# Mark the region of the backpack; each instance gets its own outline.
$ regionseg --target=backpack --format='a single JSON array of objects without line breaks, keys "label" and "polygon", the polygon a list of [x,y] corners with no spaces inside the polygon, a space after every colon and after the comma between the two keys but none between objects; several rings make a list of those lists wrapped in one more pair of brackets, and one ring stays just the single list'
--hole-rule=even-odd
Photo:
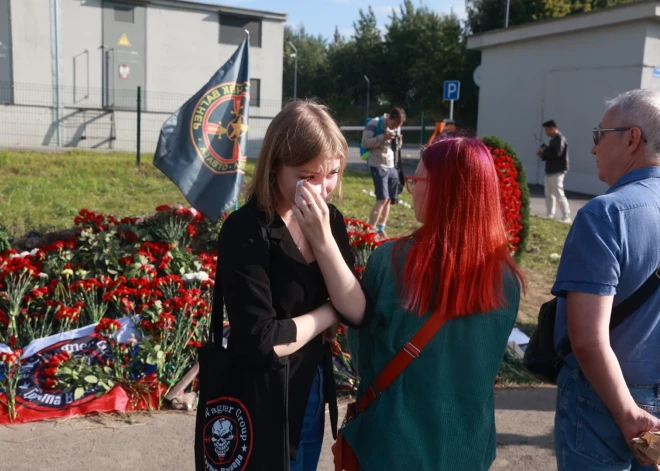
[{"label": "backpack", "polygon": [[[530,373],[545,383],[556,384],[558,375],[564,360],[572,351],[570,340],[566,339],[559,347],[559,352],[554,351],[554,332],[556,319],[557,301],[556,297],[541,306],[539,314],[537,327],[532,335],[524,353],[523,364]],[[656,291],[660,285],[660,267],[646,280],[644,284],[625,300],[613,307],[609,327],[610,332],[640,308]]]},{"label": "backpack", "polygon": [[[359,150],[362,160],[367,161],[368,159],[369,149],[363,148],[360,140]],[[383,116],[379,116],[375,134],[374,137],[378,135],[382,134],[382,130]],[[365,123],[365,128],[369,123],[373,118],[366,118]]]}]

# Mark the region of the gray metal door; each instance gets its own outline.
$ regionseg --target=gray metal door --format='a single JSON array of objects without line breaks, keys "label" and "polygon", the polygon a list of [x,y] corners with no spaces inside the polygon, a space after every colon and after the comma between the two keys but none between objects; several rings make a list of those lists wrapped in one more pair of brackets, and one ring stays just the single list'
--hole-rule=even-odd
[{"label": "gray metal door", "polygon": [[146,7],[110,1],[103,1],[103,19],[104,67],[103,102],[104,106],[109,107],[135,109],[137,104],[137,87],[141,85],[144,95],[146,72]]},{"label": "gray metal door", "polygon": [[11,39],[11,28],[9,0],[0,0],[0,104],[12,103],[12,76]]}]

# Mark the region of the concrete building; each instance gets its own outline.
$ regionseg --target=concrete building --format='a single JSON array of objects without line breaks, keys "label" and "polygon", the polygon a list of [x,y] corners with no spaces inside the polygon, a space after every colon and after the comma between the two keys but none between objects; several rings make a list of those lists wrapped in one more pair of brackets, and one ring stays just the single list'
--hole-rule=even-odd
[{"label": "concrete building", "polygon": [[283,34],[287,14],[251,10],[184,0],[0,0],[0,147],[55,146],[113,149],[132,151],[136,148],[137,106],[137,88],[141,86],[142,116],[142,148],[147,152],[154,151],[162,122],[197,91],[234,52],[249,29],[251,40],[251,105],[248,156],[258,153],[258,143],[271,119],[281,109],[283,60]]},{"label": "concrete building", "polygon": [[643,88],[660,90],[660,2],[633,3],[569,17],[499,30],[469,37],[468,48],[482,51],[478,123],[478,135],[497,135],[509,142],[516,150],[526,167],[530,183],[543,183],[543,165],[536,156],[539,145],[534,138],[535,133],[547,142],[540,123],[553,118],[569,142],[570,168],[565,180],[566,189],[594,195],[603,194],[607,186],[598,180],[595,159],[591,152],[593,145],[591,129],[598,125],[605,108],[604,100],[627,90]]}]

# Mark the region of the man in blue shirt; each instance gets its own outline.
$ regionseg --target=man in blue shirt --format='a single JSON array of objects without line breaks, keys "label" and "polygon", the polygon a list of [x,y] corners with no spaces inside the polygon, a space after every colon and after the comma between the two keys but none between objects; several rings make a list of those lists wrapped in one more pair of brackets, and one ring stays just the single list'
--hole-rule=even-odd
[{"label": "man in blue shirt", "polygon": [[600,179],[611,186],[606,194],[593,199],[578,212],[567,238],[552,293],[559,296],[555,329],[555,346],[558,351],[561,342],[570,336],[573,353],[568,355],[559,375],[555,431],[555,445],[559,470],[640,470],[651,464],[634,455],[628,443],[643,431],[660,430],[660,353],[660,290],[656,291],[646,303],[610,333],[609,326],[612,308],[635,292],[660,266],[660,93],[648,90],[635,90],[623,94],[609,102],[601,122],[593,132],[594,146],[591,153],[595,155]]}]

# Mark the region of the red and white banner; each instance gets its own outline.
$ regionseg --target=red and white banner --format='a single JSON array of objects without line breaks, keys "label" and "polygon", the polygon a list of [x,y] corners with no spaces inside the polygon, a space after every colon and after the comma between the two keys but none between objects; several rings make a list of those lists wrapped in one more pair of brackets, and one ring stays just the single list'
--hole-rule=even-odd
[{"label": "red and white banner", "polygon": [[[95,412],[104,412],[125,411],[157,407],[157,390],[155,386],[150,389],[155,392],[149,398],[132,398],[122,387],[116,386],[104,395],[97,385],[89,384],[80,398],[74,400],[74,392],[47,388],[45,382],[47,376],[45,372],[54,356],[66,352],[74,357],[83,358],[90,365],[104,365],[112,357],[107,338],[94,333],[95,324],[86,327],[58,334],[31,342],[25,349],[21,361],[20,378],[17,391],[16,404],[17,417],[13,423],[27,422],[89,414]],[[127,317],[118,320],[122,325],[117,335],[117,341],[125,342],[137,334],[132,320]],[[0,424],[9,423],[9,418],[6,408],[0,406]],[[7,399],[4,393],[0,391],[0,403],[6,403]],[[12,351],[5,345],[0,345],[0,351]],[[155,381],[155,376],[144,379],[145,383]]]}]

